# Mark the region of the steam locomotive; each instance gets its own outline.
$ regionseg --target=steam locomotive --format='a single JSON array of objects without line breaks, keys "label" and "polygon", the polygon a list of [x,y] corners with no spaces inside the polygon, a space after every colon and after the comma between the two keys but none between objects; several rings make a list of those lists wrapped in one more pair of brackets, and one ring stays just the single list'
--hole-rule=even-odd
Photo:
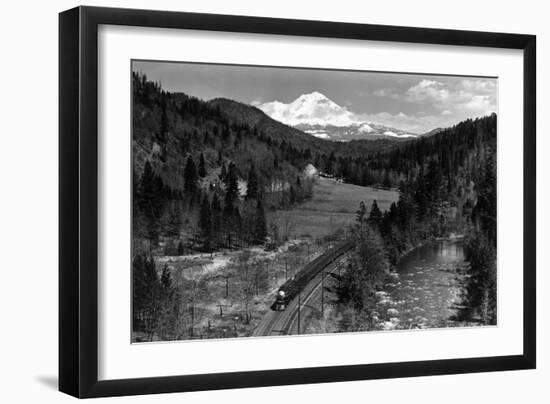
[{"label": "steam locomotive", "polygon": [[275,302],[272,304],[271,309],[275,311],[284,311],[289,303],[295,298],[302,289],[326,267],[352,248],[353,244],[350,242],[344,242],[325,253],[309,263],[297,274],[293,278],[289,279],[279,288]]}]

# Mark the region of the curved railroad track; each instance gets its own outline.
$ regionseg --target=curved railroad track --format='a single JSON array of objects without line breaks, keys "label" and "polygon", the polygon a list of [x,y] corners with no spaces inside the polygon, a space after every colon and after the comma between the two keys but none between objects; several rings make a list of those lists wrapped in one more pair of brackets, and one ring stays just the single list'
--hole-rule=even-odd
[{"label": "curved railroad track", "polygon": [[321,310],[319,306],[322,283],[322,278],[329,273],[336,272],[339,266],[343,264],[347,259],[349,253],[353,246],[353,243],[345,242],[329,250],[302,269],[302,271],[314,271],[316,274],[303,288],[299,294],[289,301],[284,311],[276,311],[270,310],[264,317],[260,323],[253,332],[252,336],[260,336],[283,335],[299,334],[298,329],[298,306],[300,302],[301,317],[307,311]]}]

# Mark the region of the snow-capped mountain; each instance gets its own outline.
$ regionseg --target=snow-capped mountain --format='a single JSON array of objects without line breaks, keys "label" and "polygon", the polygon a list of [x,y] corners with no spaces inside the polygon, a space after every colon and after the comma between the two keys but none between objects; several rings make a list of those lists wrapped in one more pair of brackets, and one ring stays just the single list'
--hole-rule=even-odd
[{"label": "snow-capped mountain", "polygon": [[365,139],[379,139],[383,138],[404,139],[415,138],[419,136],[401,130],[370,122],[362,122],[346,126],[322,125],[313,125],[303,124],[295,125],[296,128],[317,137],[335,141],[347,141]]},{"label": "snow-capped mountain", "polygon": [[399,138],[403,139],[417,137],[417,135],[397,129],[361,120],[356,114],[337,104],[319,92],[314,92],[302,95],[290,103],[286,104],[278,101],[268,102],[256,106],[272,118],[320,138],[338,141],[348,141],[356,139]]},{"label": "snow-capped mountain", "polygon": [[351,125],[358,122],[354,118],[354,114],[349,111],[345,108],[340,106],[319,92],[314,92],[302,95],[292,102],[288,104],[276,101],[265,103],[257,106],[268,115],[274,119],[291,126],[295,126],[300,124],[313,125],[329,125],[342,127]]}]

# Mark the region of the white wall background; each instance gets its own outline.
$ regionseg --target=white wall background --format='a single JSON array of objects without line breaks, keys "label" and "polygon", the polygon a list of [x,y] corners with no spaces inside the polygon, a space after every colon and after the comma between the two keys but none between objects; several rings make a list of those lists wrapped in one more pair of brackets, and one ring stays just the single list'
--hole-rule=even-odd
[{"label": "white wall background", "polygon": [[[5,2],[2,6],[0,80],[0,274],[0,401],[7,403],[68,403],[71,398],[56,391],[57,379],[57,88],[57,13],[79,4],[73,1],[61,0],[53,4],[39,1]],[[281,0],[266,2],[255,0],[203,0],[188,4],[178,1],[159,0],[155,1],[92,1],[87,5],[159,9],[399,25],[526,33],[538,35],[538,196],[538,369],[533,371],[508,372],[371,381],[149,396],[109,399],[110,402],[146,403],[209,403],[213,402],[266,403],[307,401],[321,403],[344,401],[399,403],[404,402],[417,403],[511,402],[544,403],[550,401],[550,393],[545,385],[550,378],[549,324],[547,320],[550,307],[550,277],[544,269],[550,262],[550,232],[545,228],[550,224],[546,205],[550,204],[550,196],[544,174],[550,170],[550,159],[546,158],[550,145],[546,134],[550,129],[544,112],[550,110],[550,102],[546,92],[550,91],[550,80],[544,72],[550,72],[550,28],[544,2],[527,0],[521,2],[475,1],[446,2],[425,0],[388,2],[340,0],[336,2]]]}]

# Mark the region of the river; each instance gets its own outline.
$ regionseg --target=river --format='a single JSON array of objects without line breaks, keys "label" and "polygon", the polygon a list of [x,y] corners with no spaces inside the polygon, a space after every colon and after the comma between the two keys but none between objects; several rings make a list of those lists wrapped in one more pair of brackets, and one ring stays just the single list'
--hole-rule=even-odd
[{"label": "river", "polygon": [[453,306],[460,303],[460,285],[458,275],[458,271],[468,265],[464,260],[464,253],[462,240],[453,241],[437,241],[429,243],[415,249],[403,257],[398,264],[396,272],[392,273],[392,280],[386,284],[383,291],[377,292],[378,301],[377,308],[380,320],[380,329],[405,329],[450,327],[464,325],[452,319],[456,311]]}]

